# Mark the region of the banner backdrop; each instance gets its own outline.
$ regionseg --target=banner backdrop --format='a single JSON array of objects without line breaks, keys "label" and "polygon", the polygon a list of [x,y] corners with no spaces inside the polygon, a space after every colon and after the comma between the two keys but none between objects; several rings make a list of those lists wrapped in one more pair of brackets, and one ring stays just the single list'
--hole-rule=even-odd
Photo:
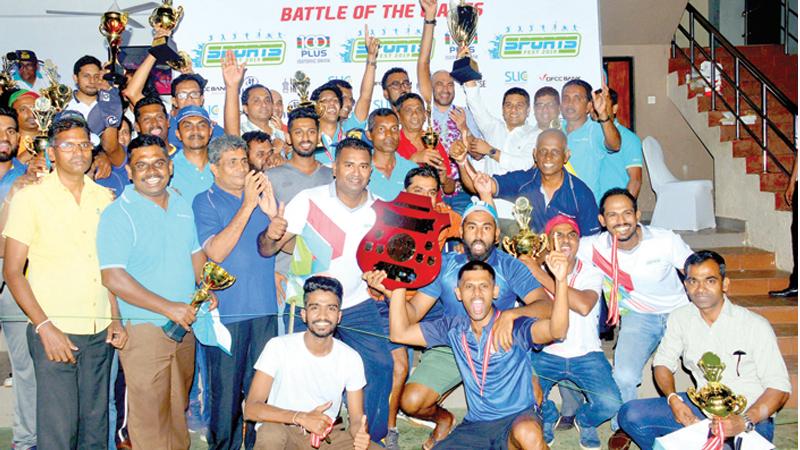
[{"label": "banner backdrop", "polygon": [[[239,60],[246,60],[248,68],[243,88],[258,82],[281,92],[286,106],[298,100],[289,82],[296,69],[304,71],[311,79],[311,89],[331,79],[341,78],[350,81],[357,95],[365,66],[364,25],[368,25],[370,34],[380,38],[381,44],[372,107],[386,106],[380,85],[381,75],[391,67],[400,66],[408,70],[412,83],[416,83],[416,63],[423,24],[421,6],[414,0],[338,0],[326,2],[237,0],[224,2],[216,0],[192,0],[175,3],[184,5],[185,15],[173,37],[180,49],[188,52],[193,59],[195,70],[209,80],[205,95],[206,106],[214,120],[221,121],[224,90],[220,65],[227,50],[233,50]],[[599,88],[601,64],[597,2],[584,0],[490,0],[472,3],[480,13],[476,36],[470,48],[483,76],[483,100],[496,104],[498,113],[503,92],[513,86],[525,87],[531,95],[540,87],[550,85],[558,89],[569,79],[580,78]],[[451,69],[458,49],[449,32],[447,22],[448,2],[439,3],[434,38],[431,70]],[[457,88],[456,104],[463,104],[461,88]]]}]

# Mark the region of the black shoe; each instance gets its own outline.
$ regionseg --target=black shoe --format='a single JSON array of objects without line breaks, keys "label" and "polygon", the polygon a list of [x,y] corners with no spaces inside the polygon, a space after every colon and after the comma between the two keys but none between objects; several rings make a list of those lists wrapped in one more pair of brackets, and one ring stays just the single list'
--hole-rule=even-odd
[{"label": "black shoe", "polygon": [[772,297],[785,298],[790,297],[794,297],[798,296],[798,288],[789,286],[785,289],[777,291],[769,291],[769,296]]},{"label": "black shoe", "polygon": [[555,426],[555,430],[562,431],[574,428],[575,416],[560,416]]}]

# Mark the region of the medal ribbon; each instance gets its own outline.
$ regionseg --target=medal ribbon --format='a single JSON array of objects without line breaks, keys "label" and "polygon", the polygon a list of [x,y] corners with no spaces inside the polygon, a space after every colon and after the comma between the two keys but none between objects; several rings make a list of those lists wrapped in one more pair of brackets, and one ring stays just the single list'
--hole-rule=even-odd
[{"label": "medal ribbon", "polygon": [[[462,333],[461,338],[462,344],[467,360],[468,365],[475,381],[478,385],[480,389],[480,395],[483,396],[484,387],[487,374],[493,337],[493,326],[487,338],[483,353],[482,370],[482,376],[480,381],[478,378],[474,363],[471,357],[471,352],[470,352],[466,337],[466,333]],[[494,319],[496,321],[500,314],[500,310],[497,310]]]},{"label": "medal ribbon", "polygon": [[618,239],[615,234],[613,237],[611,252],[612,278],[612,289],[608,301],[608,315],[607,324],[612,325],[616,325],[619,321],[619,308],[618,301],[619,279],[618,243]]},{"label": "medal ribbon", "polygon": [[723,444],[725,439],[723,427],[721,421],[718,421],[716,427],[715,434],[710,437],[707,441],[702,448],[702,450],[723,450]]},{"label": "medal ribbon", "polygon": [[[576,263],[575,269],[573,273],[572,273],[568,282],[568,287],[574,287],[574,284],[578,275],[582,269],[582,262],[579,258]],[[555,299],[554,294],[545,288],[545,291],[552,301]]]}]

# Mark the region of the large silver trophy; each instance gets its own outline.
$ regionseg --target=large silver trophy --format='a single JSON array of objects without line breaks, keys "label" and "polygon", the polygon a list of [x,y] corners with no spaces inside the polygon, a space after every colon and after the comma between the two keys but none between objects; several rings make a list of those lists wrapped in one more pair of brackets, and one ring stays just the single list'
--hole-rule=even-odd
[{"label": "large silver trophy", "polygon": [[[454,41],[458,43],[459,48],[468,47],[471,43],[476,34],[479,13],[474,6],[465,4],[464,0],[458,1],[451,1],[448,12],[448,26],[451,37]],[[469,56],[465,56],[456,60],[453,65],[453,69],[451,75],[455,80],[462,84],[468,81],[479,80],[483,77],[478,70],[478,64]]]}]

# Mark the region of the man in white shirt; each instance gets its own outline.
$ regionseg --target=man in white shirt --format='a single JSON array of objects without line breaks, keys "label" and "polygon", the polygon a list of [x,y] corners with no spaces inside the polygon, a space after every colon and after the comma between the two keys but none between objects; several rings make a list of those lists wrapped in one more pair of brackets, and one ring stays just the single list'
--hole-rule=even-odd
[{"label": "man in white shirt", "polygon": [[96,102],[100,84],[102,80],[102,63],[96,58],[89,55],[84,55],[75,62],[73,69],[73,80],[75,81],[77,89],[73,92],[73,97],[64,109],[78,111],[86,118]]},{"label": "man in white shirt", "polygon": [[[342,286],[335,278],[312,276],[303,285],[305,306],[301,314],[308,327],[305,332],[289,334],[274,338],[267,343],[255,365],[256,370],[244,409],[246,419],[259,422],[255,449],[305,448],[316,443],[322,450],[379,448],[371,442],[367,432],[363,389],[366,384],[363,363],[358,353],[332,335],[341,321]],[[333,426],[340,410],[343,391],[346,392],[348,416],[350,422],[349,433],[341,426]]]},{"label": "man in white shirt", "polygon": [[371,148],[362,140],[355,138],[345,138],[337,144],[333,168],[334,182],[301,191],[284,207],[280,205],[278,214],[258,239],[259,250],[263,256],[271,256],[282,250],[287,253],[294,252],[298,235],[303,238],[296,259],[303,248],[314,249],[315,267],[322,267],[310,275],[324,274],[338,279],[343,286],[342,307],[342,326],[336,332],[337,337],[355,349],[365,362],[367,383],[364,394],[370,434],[373,441],[378,442],[388,433],[388,400],[391,389],[393,365],[387,341],[383,338],[384,332],[377,307],[369,294],[356,258],[356,252],[361,241],[374,225],[377,216],[372,208],[375,198],[367,189],[371,171]]},{"label": "man in white shirt", "polygon": [[619,424],[643,450],[651,449],[656,438],[670,433],[703,419],[705,415],[689,399],[686,393],[676,393],[674,375],[679,366],[679,358],[683,360],[683,365],[690,370],[699,389],[707,383],[698,363],[706,352],[713,352],[725,366],[720,380],[736,394],[744,395],[748,406],[744,413],[714,420],[711,429],[716,433],[720,424],[725,437],[732,437],[744,432],[757,432],[771,442],[774,432],[773,415],[788,401],[791,390],[791,382],[772,327],[765,318],[731,302],[726,296],[730,280],[726,275],[725,260],[714,251],[703,250],[690,255],[685,262],[685,288],[692,302],[670,313],[665,335],[656,353],[653,363],[656,384],[666,397],[629,401],[619,411]]},{"label": "man in white shirt", "polygon": [[[597,325],[600,312],[599,300],[603,278],[603,274],[589,262],[577,258],[581,230],[577,222],[569,216],[559,214],[548,221],[543,229],[552,244],[552,252],[564,252],[567,256],[569,267],[568,283],[569,313],[570,324],[566,339],[549,345],[533,356],[534,367],[541,383],[544,399],[542,406],[544,439],[550,446],[554,440],[554,427],[558,417],[558,412],[553,401],[546,399],[553,386],[567,380],[573,383],[588,400],[578,408],[575,422],[579,429],[581,449],[601,449],[601,443],[596,428],[615,414],[622,404],[619,391],[612,377],[612,369],[601,348]],[[553,277],[529,256],[519,258],[530,268],[532,273],[542,285],[537,291],[552,298],[555,287]]]},{"label": "man in white shirt", "polygon": [[[620,390],[622,401],[626,402],[637,398],[637,387],[641,382],[643,368],[661,340],[664,333],[668,314],[688,302],[676,269],[682,269],[684,261],[693,252],[678,235],[671,231],[639,224],[640,216],[635,198],[624,188],[610,189],[601,199],[598,220],[608,231],[583,238],[578,253],[578,258],[591,262],[603,272],[605,297],[609,305],[609,324],[621,323],[614,358],[614,378]],[[608,443],[611,448],[624,448],[623,441],[630,439],[618,428],[615,417],[612,421],[612,429],[616,431]],[[610,445],[620,440],[620,445]]]}]

